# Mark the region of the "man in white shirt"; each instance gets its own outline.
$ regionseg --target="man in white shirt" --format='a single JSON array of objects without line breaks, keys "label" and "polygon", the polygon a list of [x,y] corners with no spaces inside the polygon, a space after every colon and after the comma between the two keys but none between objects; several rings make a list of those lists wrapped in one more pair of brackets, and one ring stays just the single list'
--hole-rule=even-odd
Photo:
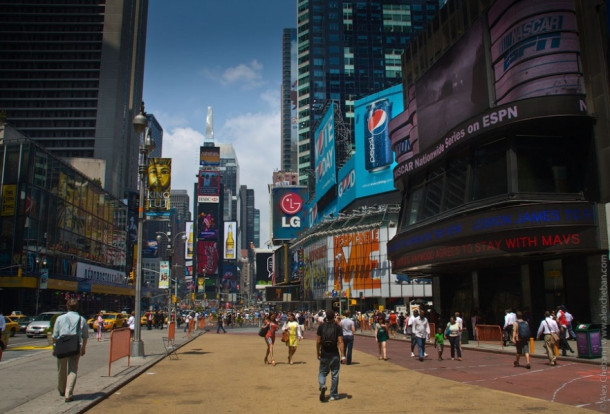
[{"label": "man in white shirt", "polygon": [[504,339],[504,344],[506,347],[507,343],[511,343],[513,331],[513,326],[517,319],[516,318],[516,314],[510,309],[506,309],[505,312],[504,323],[505,321],[503,329],[505,330],[507,334]]},{"label": "man in white shirt", "polygon": [[557,344],[556,344],[552,334],[554,333],[558,335],[559,333],[559,327],[555,320],[551,317],[551,313],[547,310],[545,313],[545,319],[542,320],[537,333],[537,338],[540,338],[543,334],[545,343],[544,346],[546,350],[550,365],[554,366],[558,364],[556,364],[556,358],[554,348]]}]

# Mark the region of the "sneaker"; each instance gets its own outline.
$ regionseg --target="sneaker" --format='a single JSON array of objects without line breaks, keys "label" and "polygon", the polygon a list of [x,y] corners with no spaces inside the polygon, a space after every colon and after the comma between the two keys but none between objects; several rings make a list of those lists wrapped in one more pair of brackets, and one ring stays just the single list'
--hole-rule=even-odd
[{"label": "sneaker", "polygon": [[527,364],[526,367],[526,369],[531,369],[530,364]]},{"label": "sneaker", "polygon": [[515,368],[516,367],[519,367],[520,366],[518,362],[516,361],[515,360],[513,364]]},{"label": "sneaker", "polygon": [[319,399],[322,403],[323,402],[325,401],[325,392],[327,388],[326,386],[323,386],[319,388],[320,392]]},{"label": "sneaker", "polygon": [[414,353],[412,351],[411,353],[411,357],[415,357]]},{"label": "sneaker", "polygon": [[334,401],[339,399],[339,396],[330,396],[329,401]]},{"label": "sneaker", "polygon": [[424,357],[428,357],[428,354],[426,353],[424,353]]}]

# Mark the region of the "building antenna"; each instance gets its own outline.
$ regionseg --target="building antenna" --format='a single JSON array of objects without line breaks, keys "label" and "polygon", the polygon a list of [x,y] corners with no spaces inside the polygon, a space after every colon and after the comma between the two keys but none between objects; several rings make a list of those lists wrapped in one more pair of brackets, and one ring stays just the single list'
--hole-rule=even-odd
[{"label": "building antenna", "polygon": [[213,142],[214,141],[213,120],[213,108],[210,106],[208,106],[207,113],[206,121],[205,140],[209,142]]}]

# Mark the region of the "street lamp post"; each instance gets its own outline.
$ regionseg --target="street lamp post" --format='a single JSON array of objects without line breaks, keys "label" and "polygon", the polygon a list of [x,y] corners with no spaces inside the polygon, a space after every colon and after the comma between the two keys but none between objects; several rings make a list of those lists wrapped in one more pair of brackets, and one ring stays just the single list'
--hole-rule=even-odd
[{"label": "street lamp post", "polygon": [[[169,290],[171,293],[171,284],[173,280],[174,284],[174,297],[178,298],[177,297],[178,280],[177,276],[172,280],[173,269],[173,259],[174,247],[179,236],[181,236],[181,240],[184,241],[187,239],[186,232],[181,232],[175,235],[173,239],[173,243],[171,245],[170,234],[171,233],[157,232],[157,241],[161,241],[161,235],[165,236],[168,242],[167,251],[168,251],[170,275],[169,280],[170,283]],[[170,297],[170,302],[168,308],[168,313],[171,321],[172,309],[172,302]],[[177,310],[175,305],[174,308],[174,320],[177,321]]]},{"label": "street lamp post", "polygon": [[336,258],[338,265],[338,278],[339,298],[339,313],[341,316],[342,312],[342,297],[343,293],[342,289],[342,285],[341,264],[341,260],[343,256],[341,253],[338,253],[335,258]]},{"label": "street lamp post", "polygon": [[139,137],[139,151],[140,157],[138,169],[139,175],[139,196],[138,215],[137,238],[136,282],[135,291],[135,317],[134,338],[131,344],[131,356],[141,357],[144,356],[144,345],[141,339],[141,301],[142,279],[142,251],[143,229],[145,201],[145,192],[148,161],[148,156],[154,148],[155,144],[150,131],[144,109],[144,104],[142,103],[140,112],[133,118],[133,125],[135,130]]}]

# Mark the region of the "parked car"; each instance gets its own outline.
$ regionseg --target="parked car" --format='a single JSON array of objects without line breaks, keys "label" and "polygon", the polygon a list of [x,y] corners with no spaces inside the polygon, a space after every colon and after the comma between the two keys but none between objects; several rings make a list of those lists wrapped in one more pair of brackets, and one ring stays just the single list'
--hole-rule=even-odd
[{"label": "parked car", "polygon": [[26,335],[30,338],[36,336],[46,336],[46,331],[50,326],[51,319],[56,315],[60,315],[66,313],[59,311],[53,311],[51,312],[45,312],[40,314],[35,317],[33,321],[29,323],[26,329]]},{"label": "parked car", "polygon": [[[103,323],[102,330],[107,331],[112,330],[118,328],[122,328],[126,323],[125,315],[121,313],[106,313],[102,315]],[[97,331],[98,325],[97,319],[93,323],[93,329]]]},{"label": "parked car", "polygon": [[18,332],[22,332],[25,333],[26,329],[30,322],[34,321],[34,317],[30,316],[28,316],[17,318],[11,317],[10,315],[11,319],[16,320],[19,326],[19,328]]},{"label": "parked car", "polygon": [[19,331],[19,324],[10,317],[6,316],[5,319],[5,330],[10,333],[10,337],[14,337],[17,331]]}]

